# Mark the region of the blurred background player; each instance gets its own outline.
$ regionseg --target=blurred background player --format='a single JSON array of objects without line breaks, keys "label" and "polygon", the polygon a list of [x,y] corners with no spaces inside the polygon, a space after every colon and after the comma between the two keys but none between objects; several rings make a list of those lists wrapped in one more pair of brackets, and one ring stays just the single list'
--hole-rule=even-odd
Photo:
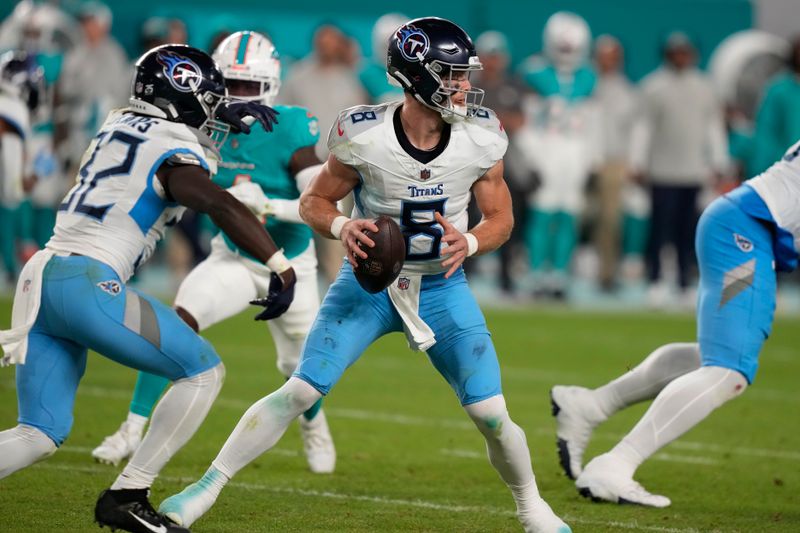
[{"label": "blurred background player", "polygon": [[[698,224],[696,246],[700,277],[697,311],[697,344],[678,343],[661,346],[631,371],[605,385],[593,390],[577,387],[555,386],[551,392],[553,410],[558,423],[557,435],[561,465],[584,496],[613,502],[665,507],[671,504],[670,498],[650,493],[632,478],[639,466],[656,452],[694,427],[720,406],[743,393],[755,378],[760,351],[771,331],[776,302],[776,271],[792,271],[797,267],[800,238],[800,142],[796,142],[782,158],[767,170],[711,204],[704,212]],[[582,470],[582,457],[594,428],[616,412],[636,403],[654,398],[653,403],[638,423],[612,450],[593,459]]]},{"label": "blurred background player", "polygon": [[83,36],[82,41],[65,54],[63,66],[56,88],[55,127],[54,144],[66,166],[68,175],[72,175],[86,147],[109,112],[124,105],[128,98],[131,80],[130,64],[122,48],[111,35],[113,14],[107,6],[95,0],[81,4],[77,16]]},{"label": "blurred background player", "polygon": [[800,34],[791,41],[787,56],[785,72],[781,73],[772,80],[767,88],[757,114],[755,133],[754,160],[754,167],[757,172],[761,172],[767,168],[778,158],[785,147],[800,137],[800,72]]},{"label": "blurred background player", "polygon": [[648,299],[651,306],[662,307],[670,297],[670,288],[662,278],[662,251],[668,243],[674,245],[677,261],[677,283],[686,306],[693,307],[695,295],[690,285],[694,259],[694,237],[698,214],[698,197],[704,186],[711,187],[727,174],[729,158],[722,108],[709,78],[696,67],[696,49],[687,35],[681,32],[673,32],[665,40],[663,65],[643,80],[636,121],[631,139],[631,167],[637,181],[646,185],[650,194],[651,216],[647,255],[647,270],[650,286]]},{"label": "blurred background player", "polygon": [[400,26],[410,19],[406,16],[398,13],[388,13],[378,18],[374,25],[371,36],[372,52],[370,58],[363,61],[363,65],[359,73],[359,79],[369,97],[369,103],[378,104],[402,98],[402,89],[389,83],[386,67],[386,58],[389,39]]},{"label": "blurred background player", "polygon": [[17,258],[16,239],[17,220],[15,215],[23,196],[23,184],[27,167],[27,144],[31,135],[30,127],[31,117],[39,105],[40,98],[44,98],[43,71],[30,54],[22,51],[10,51],[0,56],[0,252],[7,280],[11,286],[15,282],[19,267]]},{"label": "blurred background player", "polygon": [[[525,126],[524,102],[530,95],[530,91],[510,69],[511,53],[507,37],[502,32],[490,30],[479,35],[475,42],[476,51],[481,59],[482,69],[476,73],[471,81],[486,92],[483,105],[495,112],[509,139],[508,149],[504,157],[505,179],[513,201],[512,207],[514,219],[514,226],[508,241],[498,250],[500,265],[498,281],[503,294],[507,296],[515,296],[514,269],[517,257],[524,254],[524,230],[526,222],[527,210],[525,199],[535,187],[536,177],[528,166],[521,152],[525,148],[518,142],[518,134]],[[480,213],[473,201],[470,205],[470,221],[480,221]]]},{"label": "blurred background player", "polygon": [[[637,193],[628,189],[641,187],[630,182],[628,156],[631,131],[634,118],[635,102],[634,88],[624,73],[624,53],[621,43],[615,37],[605,34],[596,39],[594,49],[594,61],[597,72],[597,84],[594,93],[598,109],[603,138],[602,153],[595,184],[597,216],[593,235],[599,259],[598,282],[603,291],[613,291],[617,285],[617,274],[623,231],[623,212],[627,215],[626,228],[629,232],[637,230],[632,226],[642,218],[629,216],[631,209],[626,209],[630,196]],[[635,247],[631,246],[625,250],[625,255],[635,254]],[[640,230],[639,235],[645,233]]]},{"label": "blurred background player", "polygon": [[[315,249],[310,228],[303,223],[298,211],[300,193],[321,168],[314,150],[319,134],[318,121],[304,108],[278,105],[279,122],[271,133],[257,129],[249,133],[229,136],[221,151],[222,160],[213,181],[230,192],[260,217],[265,217],[265,227],[294,268],[297,278],[293,303],[286,313],[268,323],[276,347],[278,370],[288,379],[296,368],[302,346],[319,308]],[[213,239],[211,255],[190,272],[179,288],[174,304],[178,314],[196,331],[201,331],[243,311],[251,301],[265,296],[269,287],[271,271],[235,244],[223,231]],[[241,31],[233,34],[223,41],[213,55],[222,71],[230,97],[272,105],[280,86],[280,63],[277,52],[270,40],[257,32]],[[140,372],[127,419],[116,433],[106,438],[91,454],[99,461],[116,465],[134,452],[140,441],[147,420],[169,380]],[[299,418],[305,453],[311,470],[316,473],[331,473],[335,466],[335,451],[320,400]]]},{"label": "blurred background player", "polygon": [[546,61],[536,58],[527,61],[522,78],[539,97],[530,120],[529,139],[525,153],[531,157],[531,165],[538,173],[540,185],[531,196],[526,230],[531,270],[535,287],[535,294],[563,299],[568,287],[570,263],[577,242],[579,217],[583,209],[585,189],[590,173],[597,162],[600,139],[596,115],[588,102],[595,89],[596,75],[586,63],[591,43],[590,31],[585,19],[573,13],[559,12],[552,15],[545,25],[543,38]]},{"label": "blurred background player", "polygon": [[83,35],[75,20],[53,4],[25,0],[18,4],[12,14],[0,27],[0,47],[26,51],[42,69],[44,77],[44,89],[40,95],[38,108],[31,115],[31,132],[25,147],[27,151],[24,188],[27,195],[14,214],[16,222],[16,237],[21,258],[24,262],[46,244],[52,234],[58,204],[71,185],[66,178],[62,163],[55,151],[54,144],[54,104],[57,83],[62,74],[65,55],[81,43]]},{"label": "blurred background player", "polygon": [[205,212],[241,246],[283,277],[274,276],[261,318],[278,316],[291,301],[295,276],[288,262],[249,209],[209,180],[216,168],[216,147],[210,136],[225,135],[230,128],[249,132],[243,118],[253,116],[270,130],[274,111],[254,103],[227,103],[223,76],[210,56],[199,50],[175,44],[150,51],[137,61],[129,108],[112,112],[90,146],[78,175],[78,181],[61,204],[53,238],[25,266],[18,281],[11,330],[0,332],[5,363],[16,364],[19,425],[0,433],[0,479],[54,453],[70,433],[75,394],[86,367],[89,348],[121,364],[155,373],[174,382],[156,410],[151,428],[132,459],[110,488],[102,493],[95,506],[95,520],[102,526],[136,532],[184,532],[152,509],[147,494],[160,470],[194,433],[207,414],[222,385],[224,369],[212,346],[185,324],[173,310],[125,285],[135,269],[148,259],[169,223],[180,217],[184,205]]},{"label": "blurred background player", "polygon": [[[339,110],[370,102],[367,95],[350,63],[351,45],[343,31],[333,24],[327,23],[318,26],[313,35],[313,52],[294,65],[283,86],[277,102],[300,106],[312,111],[318,118],[321,131],[329,131],[336,120]],[[340,247],[326,239],[315,237],[320,269],[327,282],[331,282],[336,276],[342,257]],[[323,139],[317,142],[316,153],[321,160],[327,159],[328,149]],[[352,200],[348,198],[344,200],[352,205]]]},{"label": "blurred background player", "polygon": [[[328,392],[370,344],[387,333],[405,331],[410,346],[427,353],[432,363],[453,388],[462,406],[485,438],[490,461],[509,488],[517,505],[518,517],[526,531],[538,533],[567,533],[572,530],[558,518],[538,493],[524,431],[510,419],[501,389],[499,365],[485,320],[467,284],[461,266],[466,256],[491,252],[506,240],[513,224],[510,195],[503,179],[503,160],[507,139],[494,113],[480,105],[484,91],[471,87],[469,76],[482,67],[469,36],[453,22],[433,17],[413,20],[400,27],[389,43],[387,64],[391,75],[405,89],[404,100],[378,106],[365,106],[343,110],[328,137],[331,156],[301,200],[302,218],[325,237],[341,238],[348,258],[327,294],[307,340],[297,371],[283,387],[250,406],[203,478],[162,503],[162,512],[188,527],[211,508],[229,478],[277,443],[290,422]],[[371,219],[379,215],[392,216],[403,228],[407,246],[406,262],[397,283],[373,295],[358,285],[351,267],[367,256],[358,244],[375,245],[362,231],[378,231]],[[467,208],[472,192],[485,218],[467,234]],[[358,186],[352,220],[337,210],[337,202]]]}]

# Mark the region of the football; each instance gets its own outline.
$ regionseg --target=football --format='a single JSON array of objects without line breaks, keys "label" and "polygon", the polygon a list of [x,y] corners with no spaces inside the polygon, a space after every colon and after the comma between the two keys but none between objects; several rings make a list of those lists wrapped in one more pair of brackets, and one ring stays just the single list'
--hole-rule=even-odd
[{"label": "football", "polygon": [[363,289],[371,293],[377,293],[389,286],[398,276],[404,263],[406,251],[404,238],[400,228],[392,218],[382,215],[373,221],[379,230],[375,233],[368,231],[363,232],[376,243],[373,248],[363,247],[369,256],[365,259],[357,258],[358,266],[355,270],[355,277]]}]

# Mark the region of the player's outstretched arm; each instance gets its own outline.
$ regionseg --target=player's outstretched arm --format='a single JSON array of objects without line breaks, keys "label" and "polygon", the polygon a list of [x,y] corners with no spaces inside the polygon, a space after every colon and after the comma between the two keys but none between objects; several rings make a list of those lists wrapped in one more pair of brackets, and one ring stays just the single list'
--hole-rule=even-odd
[{"label": "player's outstretched arm", "polygon": [[338,210],[337,202],[351,192],[359,182],[359,175],[353,167],[343,164],[331,155],[318,174],[303,193],[300,200],[300,214],[304,221],[316,232],[328,238],[341,239],[347,253],[348,260],[354,268],[358,258],[366,259],[367,255],[358,245],[359,242],[369,247],[374,247],[374,242],[362,232],[366,230],[379,231],[371,219],[350,219]]},{"label": "player's outstretched arm", "polygon": [[[266,264],[276,256],[278,249],[271,237],[259,221],[248,208],[226,191],[215,184],[209,179],[207,171],[198,166],[188,165],[169,166],[165,165],[158,172],[158,176],[168,195],[175,201],[196,211],[208,214],[212,220],[235,244],[260,261]],[[278,265],[269,265],[272,271],[278,273],[286,286],[294,284],[295,276],[287,261],[283,267]]]},{"label": "player's outstretched arm", "polygon": [[477,237],[478,249],[474,255],[481,255],[495,250],[509,239],[514,222],[512,211],[512,200],[506,183],[503,177],[504,167],[502,159],[491,168],[478,180],[473,185],[472,190],[478,207],[482,215],[480,223],[468,231]]}]

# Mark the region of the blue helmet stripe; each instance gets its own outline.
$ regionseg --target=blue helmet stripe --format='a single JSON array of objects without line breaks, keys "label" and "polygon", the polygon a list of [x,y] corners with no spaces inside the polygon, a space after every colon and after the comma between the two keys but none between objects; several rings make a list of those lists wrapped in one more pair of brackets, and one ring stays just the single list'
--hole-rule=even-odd
[{"label": "blue helmet stripe", "polygon": [[239,41],[236,60],[236,64],[244,64],[248,45],[251,36],[251,32],[243,32],[241,37]]}]

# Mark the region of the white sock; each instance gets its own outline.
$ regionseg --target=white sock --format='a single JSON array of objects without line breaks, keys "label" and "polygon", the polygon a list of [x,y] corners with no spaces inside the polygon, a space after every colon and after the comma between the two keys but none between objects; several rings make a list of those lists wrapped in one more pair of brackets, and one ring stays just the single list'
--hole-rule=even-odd
[{"label": "white sock", "polygon": [[129,411],[126,421],[130,428],[136,430],[140,434],[144,433],[143,432],[149,418]]},{"label": "white sock", "polygon": [[221,363],[215,367],[200,374],[174,382],[155,408],[149,429],[140,445],[127,465],[112,485],[111,490],[149,488],[160,471],[169,460],[194,434],[206,416],[223,383],[225,371]]},{"label": "white sock", "polygon": [[31,426],[20,424],[13,428],[0,432],[0,480],[5,477],[53,454],[57,449],[55,444],[49,437],[39,430]]},{"label": "white sock", "polygon": [[593,391],[597,403],[607,418],[616,412],[622,409],[639,402],[652,399],[669,383],[676,378],[699,368],[700,364],[699,347],[697,343],[673,343],[659,347],[644,359],[640,364],[620,377]]},{"label": "white sock", "polygon": [[485,438],[489,460],[505,483],[509,486],[517,506],[518,513],[523,516],[531,506],[540,500],[524,431],[509,418],[503,395],[499,395],[464,407]]},{"label": "white sock", "polygon": [[238,471],[275,445],[284,433],[291,422],[308,409],[321,397],[321,393],[300,378],[292,377],[282,387],[253,404],[244,414],[227,440],[219,454],[212,463],[212,467],[231,479]]},{"label": "white sock", "polygon": [[632,475],[641,463],[663,447],[682,435],[705,418],[718,407],[741,394],[747,386],[747,382],[743,375],[735,370],[714,366],[706,366],[675,379],[662,390],[646,413],[633,429],[611,452],[623,461],[630,471],[625,473]]}]

